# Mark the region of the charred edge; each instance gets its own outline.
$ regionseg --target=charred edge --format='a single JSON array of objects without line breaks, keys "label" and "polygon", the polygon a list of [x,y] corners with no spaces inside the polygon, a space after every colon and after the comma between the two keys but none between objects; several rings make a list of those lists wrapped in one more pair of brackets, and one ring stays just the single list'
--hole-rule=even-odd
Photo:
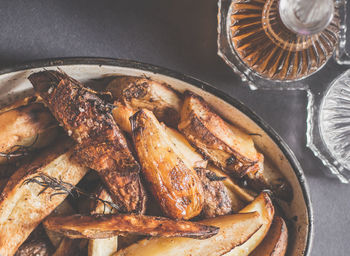
[{"label": "charred edge", "polygon": [[211,181],[221,181],[226,180],[226,177],[222,176],[221,177],[216,175],[214,172],[208,172],[207,174],[206,172],[206,177]]},{"label": "charred edge", "polygon": [[194,169],[197,173],[199,175],[201,174],[202,170],[206,170],[205,174],[206,178],[207,178],[211,181],[221,181],[226,180],[226,177],[222,176],[218,176],[213,172],[205,168],[197,167],[194,168]]},{"label": "charred edge", "polygon": [[129,101],[133,98],[139,99],[144,97],[147,95],[149,86],[147,82],[137,83],[139,82],[132,82],[130,86],[126,89],[122,93],[126,100]]},{"label": "charred edge", "polygon": [[115,106],[112,104],[114,100],[111,92],[105,91],[107,92],[95,92],[98,94],[99,98],[105,102],[106,102],[106,105],[111,105],[109,106],[114,108]]},{"label": "charred edge", "polygon": [[196,94],[189,90],[187,90],[183,93],[184,97],[184,98],[189,97],[193,97],[204,101],[202,97]]},{"label": "charred edge", "polygon": [[28,78],[33,85],[36,91],[40,92],[44,92],[45,91],[52,86],[55,87],[65,78],[64,74],[61,73],[57,71],[40,71],[42,72],[35,73],[29,76]]},{"label": "charred edge", "polygon": [[138,111],[133,115],[129,118],[129,120],[131,124],[131,128],[133,137],[142,132],[143,128],[144,127],[142,127],[137,124],[137,120],[139,117],[140,116],[144,113],[143,110],[140,110]]},{"label": "charred edge", "polygon": [[234,155],[231,155],[230,157],[226,159],[226,165],[232,165],[236,163],[237,159]]},{"label": "charred edge", "polygon": [[202,225],[205,231],[199,235],[195,233],[184,234],[183,236],[185,237],[198,239],[203,240],[203,239],[207,239],[214,236],[218,233],[220,229],[219,227],[211,226]]}]

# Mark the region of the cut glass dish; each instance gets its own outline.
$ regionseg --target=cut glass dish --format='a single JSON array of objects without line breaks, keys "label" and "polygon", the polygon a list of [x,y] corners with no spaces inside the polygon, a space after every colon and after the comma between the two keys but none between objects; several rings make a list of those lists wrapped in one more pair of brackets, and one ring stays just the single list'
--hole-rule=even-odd
[{"label": "cut glass dish", "polygon": [[[334,0],[334,6],[335,12],[331,22],[322,33],[310,35],[298,39],[292,36],[285,28],[281,30],[276,24],[281,24],[276,10],[278,2],[287,0],[218,0],[218,54],[247,85],[252,89],[305,90],[308,98],[307,115],[307,145],[334,176],[344,183],[350,183],[350,69],[341,74],[344,70],[344,64],[350,65],[350,31],[346,30],[350,22],[347,13],[349,2],[345,0]],[[279,50],[274,46],[279,45]]]}]

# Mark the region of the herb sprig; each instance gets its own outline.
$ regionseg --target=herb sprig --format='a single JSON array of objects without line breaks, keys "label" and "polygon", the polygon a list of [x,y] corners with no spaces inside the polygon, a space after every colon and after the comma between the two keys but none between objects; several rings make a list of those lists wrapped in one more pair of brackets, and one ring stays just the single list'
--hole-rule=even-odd
[{"label": "herb sprig", "polygon": [[31,183],[36,183],[44,188],[38,193],[38,196],[45,192],[47,189],[51,189],[56,192],[50,195],[50,199],[55,196],[60,195],[70,195],[74,198],[79,198],[80,196],[84,196],[90,199],[103,203],[104,207],[103,213],[105,211],[107,206],[111,207],[119,211],[121,210],[119,206],[112,202],[104,200],[92,193],[87,192],[82,189],[62,180],[61,178],[58,179],[40,172],[35,177],[29,178],[24,181],[22,185],[30,184]]}]

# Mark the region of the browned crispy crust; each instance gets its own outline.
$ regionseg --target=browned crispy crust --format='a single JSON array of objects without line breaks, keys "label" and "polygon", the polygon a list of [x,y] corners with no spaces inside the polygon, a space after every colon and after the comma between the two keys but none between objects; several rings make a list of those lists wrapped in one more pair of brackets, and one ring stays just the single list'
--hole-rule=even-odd
[{"label": "browned crispy crust", "polygon": [[143,212],[145,208],[146,195],[142,186],[139,175],[140,167],[128,147],[126,139],[115,122],[112,115],[110,106],[103,101],[96,92],[83,86],[81,83],[73,79],[64,73],[55,71],[45,71],[33,74],[29,78],[35,89],[40,95],[55,117],[63,126],[69,135],[71,135],[78,143],[75,152],[75,158],[78,162],[99,172],[111,194],[115,203],[119,205],[121,212]]},{"label": "browned crispy crust", "polygon": [[204,194],[204,203],[202,213],[205,218],[212,218],[217,216],[226,215],[232,212],[232,201],[229,195],[228,189],[225,186],[221,178],[225,179],[226,177],[218,176],[213,172],[207,169],[203,168],[196,168],[197,173],[199,177],[202,182]]},{"label": "browned crispy crust", "polygon": [[87,216],[81,215],[76,215],[61,217],[49,217],[43,222],[46,228],[59,232],[71,238],[86,238],[93,239],[108,238],[117,235],[123,235],[131,233],[154,236],[171,237],[188,237],[200,239],[208,238],[218,233],[219,229],[215,227],[188,221],[176,221],[162,217],[139,215],[130,214],[132,215],[121,214],[101,215],[96,214]]},{"label": "browned crispy crust", "polygon": [[57,144],[42,154],[38,155],[30,164],[26,164],[20,167],[11,177],[8,181],[0,196],[0,255],[12,255],[17,249],[44,218],[48,215],[66,198],[67,194],[62,194],[51,196],[58,191],[47,189],[38,196],[43,187],[35,183],[26,183],[24,182],[36,177],[41,173],[70,183],[74,185],[79,182],[88,169],[80,166],[71,160],[71,151],[69,150],[72,145],[72,141],[61,139],[61,143]]},{"label": "browned crispy crust", "polygon": [[160,205],[163,212],[169,217],[179,219],[189,219],[197,215],[201,212],[203,205],[203,191],[201,181],[193,168],[184,160],[168,137],[164,129],[151,111],[143,109],[136,113],[131,119],[133,138],[134,143],[142,168],[143,173],[150,186],[150,189]]},{"label": "browned crispy crust", "polygon": [[211,160],[214,164],[223,169],[238,177],[244,176],[251,166],[252,167],[257,161],[257,159],[250,159],[233,148],[234,144],[230,145],[225,142],[225,137],[228,141],[233,137],[230,129],[227,125],[210,107],[204,100],[203,98],[189,91],[185,91],[184,96],[184,103],[181,112],[181,120],[178,128],[192,144],[196,146],[200,152]]},{"label": "browned crispy crust", "polygon": [[179,114],[181,106],[181,101],[180,94],[167,84],[154,81],[148,78],[144,77],[121,76],[114,79],[107,87],[112,93],[114,97],[120,100],[125,104],[136,110],[139,110],[143,108],[151,110],[160,121],[172,127],[176,128],[180,118]]}]

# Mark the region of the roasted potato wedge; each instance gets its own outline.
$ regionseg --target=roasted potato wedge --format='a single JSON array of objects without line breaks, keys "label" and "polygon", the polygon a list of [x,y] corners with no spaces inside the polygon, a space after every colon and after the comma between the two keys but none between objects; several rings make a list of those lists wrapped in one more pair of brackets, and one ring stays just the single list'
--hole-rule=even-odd
[{"label": "roasted potato wedge", "polygon": [[236,247],[224,256],[247,256],[261,243],[268,232],[270,228],[272,221],[274,217],[274,208],[270,198],[266,192],[262,192],[253,202],[240,211],[240,213],[257,212],[259,213],[260,222],[262,225],[260,229],[255,233],[247,240],[243,243]]},{"label": "roasted potato wedge", "polygon": [[287,249],[288,239],[288,232],[286,224],[282,218],[276,215],[269,230],[266,236],[256,249],[252,252],[250,256],[284,256]]},{"label": "roasted potato wedge", "polygon": [[120,212],[130,212],[141,213],[145,211],[146,195],[139,176],[140,166],[133,156],[126,140],[113,118],[109,104],[102,100],[99,93],[85,87],[80,83],[62,72],[52,71],[44,71],[28,76],[31,82],[57,120],[61,123],[68,134],[78,143],[75,149],[74,158],[81,164],[98,171],[113,199],[114,203],[118,205]]},{"label": "roasted potato wedge", "polygon": [[248,240],[253,235],[261,229],[262,225],[261,218],[257,212],[252,213],[248,213],[222,216],[201,221],[200,223],[208,225],[214,225],[220,228],[220,230],[218,234],[208,239],[202,240],[195,240],[187,238],[157,238],[145,239],[124,249],[117,252],[114,256],[132,256],[136,255],[151,256],[176,256],[181,255],[204,256],[211,256],[222,255]]},{"label": "roasted potato wedge", "polygon": [[200,150],[200,152],[210,159],[217,166],[238,177],[243,177],[258,160],[258,154],[254,146],[254,144],[250,136],[242,132],[238,129],[234,129],[218,116],[201,97],[187,90],[184,94],[184,103],[181,112],[181,120],[178,126],[179,130],[183,133],[188,140]]},{"label": "roasted potato wedge", "polygon": [[[103,239],[93,239],[89,240],[88,251],[88,256],[109,256],[116,252],[118,248],[118,236],[114,236],[109,238]],[[116,213],[115,209],[108,206],[99,201],[97,201],[97,203],[92,211],[92,214],[107,214]],[[98,197],[103,200],[112,202],[112,200],[110,196],[106,190],[102,188],[101,188],[98,193]]]},{"label": "roasted potato wedge", "polygon": [[71,238],[85,238],[94,239],[109,238],[113,236],[131,233],[154,236],[173,237],[177,236],[204,239],[212,236],[218,233],[218,228],[188,221],[175,221],[167,218],[141,215],[132,215],[120,214],[118,215],[111,214],[107,215],[91,215],[89,216],[75,215],[63,217],[49,217],[44,222],[44,226],[49,229],[59,232]]},{"label": "roasted potato wedge", "polygon": [[144,109],[137,112],[131,119],[133,140],[142,168],[143,173],[150,186],[151,191],[160,204],[162,210],[167,216],[177,219],[189,219],[197,215],[201,212],[203,205],[203,190],[201,182],[196,172],[177,149],[171,141],[165,131],[163,126],[159,122],[151,111]]},{"label": "roasted potato wedge", "polygon": [[[187,90],[184,94],[184,103],[181,112],[181,120],[179,125],[179,129],[186,137],[190,142],[198,148],[200,152],[210,159],[215,165],[229,174],[239,178],[245,177],[252,186],[257,190],[270,189],[280,198],[289,201],[292,199],[292,190],[289,184],[283,176],[275,169],[269,168],[269,164],[264,165],[264,156],[256,150],[251,136],[245,133],[238,128],[232,125],[227,123],[217,115],[201,97]],[[267,168],[265,171],[264,166]]]},{"label": "roasted potato wedge", "polygon": [[[178,151],[182,153],[183,158],[186,158],[187,162],[190,163],[193,168],[206,168],[208,161],[203,159],[202,155],[197,152],[195,148],[193,148],[184,136],[176,130],[163,124],[162,125],[170,139],[173,143],[178,149]],[[121,129],[130,134],[132,133],[131,127],[130,118],[136,111],[135,111],[129,107],[127,107],[118,101],[117,103],[115,103],[116,108],[114,108],[112,112],[114,118],[116,122],[121,128]]]},{"label": "roasted potato wedge", "polygon": [[135,110],[146,109],[153,111],[158,120],[172,127],[177,127],[179,120],[179,115],[182,101],[177,92],[168,85],[164,83],[161,83],[142,77],[121,76],[116,78],[107,86],[107,90],[110,91],[115,98],[122,101],[125,105],[130,107]]},{"label": "roasted potato wedge", "polygon": [[34,179],[40,182],[40,176],[45,175],[68,182],[74,185],[80,181],[87,171],[87,168],[80,166],[71,160],[72,152],[69,150],[73,144],[68,141],[56,145],[37,157],[31,164],[25,165],[18,169],[11,178],[10,178],[0,196],[0,255],[13,255],[18,248],[25,240],[38,224],[47,216],[65,199],[67,195],[63,194],[52,196],[56,191],[49,189],[43,190],[44,187],[34,182],[28,182]]},{"label": "roasted potato wedge", "polygon": [[56,121],[52,116],[49,111],[45,108],[43,104],[37,103],[30,103],[32,104],[22,106],[12,109],[8,107],[10,110],[0,113],[0,164],[6,162],[12,161],[28,153],[28,151],[44,147],[50,144],[55,138],[58,132],[58,126]]}]

